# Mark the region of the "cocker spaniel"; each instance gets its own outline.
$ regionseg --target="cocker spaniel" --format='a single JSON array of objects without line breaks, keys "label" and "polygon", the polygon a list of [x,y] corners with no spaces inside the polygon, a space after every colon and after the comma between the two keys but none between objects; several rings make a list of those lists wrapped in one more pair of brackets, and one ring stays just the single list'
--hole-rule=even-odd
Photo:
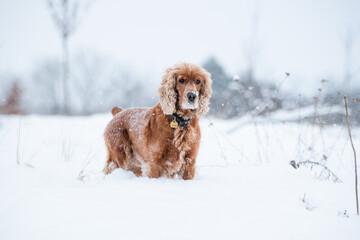
[{"label": "cocker spaniel", "polygon": [[172,178],[178,176],[186,180],[195,178],[195,164],[201,137],[199,122],[199,118],[203,117],[208,111],[208,102],[212,93],[211,86],[212,82],[210,73],[195,64],[185,63],[180,63],[166,70],[162,80],[161,86],[158,91],[160,103],[151,108],[133,108],[124,110],[118,107],[112,109],[113,118],[108,124],[104,134],[105,142],[108,152],[108,158],[103,173],[108,174],[117,168],[131,171],[137,176],[146,176],[152,178],[165,177]]}]

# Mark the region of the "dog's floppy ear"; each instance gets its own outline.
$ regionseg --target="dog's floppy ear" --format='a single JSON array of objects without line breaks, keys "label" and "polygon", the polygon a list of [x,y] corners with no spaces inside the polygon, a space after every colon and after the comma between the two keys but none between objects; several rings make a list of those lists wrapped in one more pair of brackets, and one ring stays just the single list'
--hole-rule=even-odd
[{"label": "dog's floppy ear", "polygon": [[212,84],[211,74],[205,70],[203,68],[202,70],[203,72],[202,73],[205,79],[200,90],[199,99],[199,105],[196,115],[199,118],[205,116],[209,110],[208,103],[209,105],[209,100],[211,96],[212,92],[211,86]]},{"label": "dog's floppy ear", "polygon": [[163,76],[163,79],[160,88],[158,89],[159,99],[162,110],[165,115],[169,115],[174,113],[175,111],[177,96],[175,89],[176,83],[176,75],[174,69],[170,68],[168,68],[165,72]]}]

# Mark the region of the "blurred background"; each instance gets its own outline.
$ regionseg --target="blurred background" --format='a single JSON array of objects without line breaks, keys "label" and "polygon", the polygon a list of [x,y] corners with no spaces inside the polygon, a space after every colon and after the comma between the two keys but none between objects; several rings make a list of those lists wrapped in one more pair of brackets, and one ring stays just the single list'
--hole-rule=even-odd
[{"label": "blurred background", "polygon": [[232,1],[228,0],[214,1],[203,0],[195,1],[136,0],[132,1],[101,0],[0,0],[0,114],[41,114],[86,115],[109,111],[115,104],[123,107],[152,106],[158,102],[157,91],[163,71],[177,62],[186,61],[201,65],[212,74],[214,95],[211,100],[211,115],[226,119],[248,115],[252,116],[265,115],[280,110],[315,109],[306,116],[306,110],[302,117],[314,121],[314,111],[319,124],[343,122],[342,110],[337,111],[337,105],[343,109],[343,96],[347,94],[355,122],[359,122],[357,111],[360,99],[360,1],[320,0],[316,1],[304,0],[285,1],[280,0]]}]

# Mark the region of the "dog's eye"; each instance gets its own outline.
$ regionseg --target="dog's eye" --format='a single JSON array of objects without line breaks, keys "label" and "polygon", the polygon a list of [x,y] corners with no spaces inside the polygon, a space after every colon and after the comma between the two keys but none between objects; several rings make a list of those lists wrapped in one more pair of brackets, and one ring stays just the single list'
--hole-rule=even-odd
[{"label": "dog's eye", "polygon": [[198,80],[197,79],[196,84],[200,84],[200,82],[202,81]]},{"label": "dog's eye", "polygon": [[180,79],[179,81],[180,83],[184,83],[186,81],[184,79]]}]

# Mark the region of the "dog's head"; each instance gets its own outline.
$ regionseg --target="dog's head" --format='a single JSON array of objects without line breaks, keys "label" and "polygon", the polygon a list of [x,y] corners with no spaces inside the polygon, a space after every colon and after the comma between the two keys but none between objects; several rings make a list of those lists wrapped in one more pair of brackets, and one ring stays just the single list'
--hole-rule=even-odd
[{"label": "dog's head", "polygon": [[197,117],[202,117],[209,111],[208,102],[212,93],[211,86],[212,82],[210,73],[195,64],[185,63],[179,63],[166,70],[160,87],[158,91],[160,100],[160,104],[164,114],[168,115],[172,114],[178,110],[192,110]]}]

